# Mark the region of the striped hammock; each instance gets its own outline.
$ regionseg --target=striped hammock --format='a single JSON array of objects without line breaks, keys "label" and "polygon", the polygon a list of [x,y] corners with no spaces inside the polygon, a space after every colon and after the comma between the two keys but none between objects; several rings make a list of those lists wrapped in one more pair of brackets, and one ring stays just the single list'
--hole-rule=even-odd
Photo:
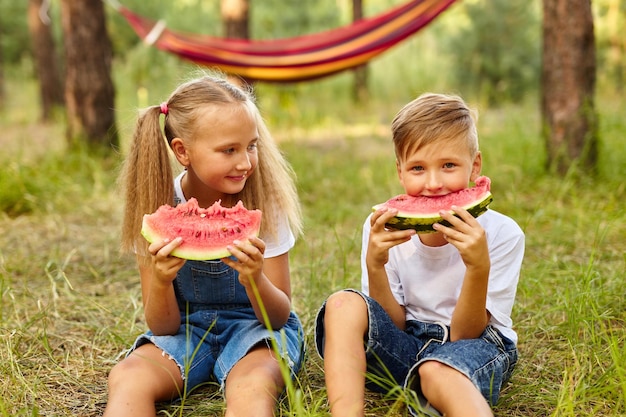
[{"label": "striped hammock", "polygon": [[204,35],[177,32],[167,28],[163,21],[156,21],[139,16],[121,5],[117,8],[141,39],[146,43],[190,61],[206,66],[218,68],[225,72],[241,76],[249,80],[272,82],[295,82],[320,78],[362,65],[418,31],[449,7],[456,0],[411,0],[378,15],[363,19],[342,27],[309,35],[271,40],[249,40],[221,38]]}]

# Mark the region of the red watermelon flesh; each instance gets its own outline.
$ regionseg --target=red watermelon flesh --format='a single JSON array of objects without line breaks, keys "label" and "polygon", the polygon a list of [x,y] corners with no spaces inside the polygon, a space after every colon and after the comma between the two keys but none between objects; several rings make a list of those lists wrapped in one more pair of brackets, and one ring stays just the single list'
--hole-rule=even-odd
[{"label": "red watermelon flesh", "polygon": [[412,228],[421,233],[433,232],[432,224],[437,223],[448,224],[438,215],[442,211],[450,211],[453,205],[465,208],[476,218],[486,211],[493,198],[490,190],[491,180],[484,175],[475,180],[474,186],[441,196],[412,196],[404,194],[396,196],[383,203],[373,207],[374,211],[384,207],[398,210],[398,214],[387,225],[397,229]]},{"label": "red watermelon flesh", "polygon": [[220,201],[216,202],[208,208],[201,208],[195,198],[191,198],[186,202],[173,207],[169,205],[163,205],[153,213],[144,215],[141,233],[150,243],[158,240],[171,239],[180,237],[184,240],[171,254],[187,260],[209,260],[227,257],[232,254],[225,248],[236,240],[243,241],[258,235],[260,229],[262,214],[260,210],[247,210],[241,201],[231,208],[221,206]]}]

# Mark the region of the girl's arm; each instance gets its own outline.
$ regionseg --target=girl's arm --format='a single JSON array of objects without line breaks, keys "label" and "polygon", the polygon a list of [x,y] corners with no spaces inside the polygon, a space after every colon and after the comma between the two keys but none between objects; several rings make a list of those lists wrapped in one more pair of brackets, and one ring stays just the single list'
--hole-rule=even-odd
[{"label": "girl's arm", "polygon": [[[249,242],[236,242],[229,249],[237,259],[236,261],[226,257],[222,261],[239,272],[239,281],[245,288],[258,320],[262,323],[267,324],[263,314],[264,309],[269,321],[269,326],[273,329],[279,329],[287,322],[291,309],[291,297],[290,270],[288,252],[272,258],[263,258],[265,243],[259,238],[251,238]],[[259,296],[255,295],[255,286]]]},{"label": "girl's arm", "polygon": [[143,303],[146,322],[151,331],[156,335],[163,335],[174,334],[178,331],[181,318],[172,283],[185,260],[175,257],[169,256],[172,250],[180,244],[180,239],[175,239],[171,242],[156,242],[150,245],[149,251],[152,255],[149,263],[139,261],[139,269],[141,281]]}]

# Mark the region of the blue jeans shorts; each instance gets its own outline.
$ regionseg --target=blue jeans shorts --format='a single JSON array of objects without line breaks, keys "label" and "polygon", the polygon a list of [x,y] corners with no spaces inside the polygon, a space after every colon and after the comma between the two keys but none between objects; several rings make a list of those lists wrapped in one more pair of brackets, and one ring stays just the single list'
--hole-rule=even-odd
[{"label": "blue jeans shorts", "polygon": [[[466,339],[453,342],[449,341],[449,327],[443,324],[433,323],[425,323],[413,320],[407,321],[405,331],[399,329],[380,305],[372,298],[356,290],[345,290],[355,292],[362,296],[367,305],[369,320],[369,328],[365,345],[368,374],[366,381],[367,388],[374,391],[386,393],[392,388],[400,385],[414,390],[420,398],[421,393],[417,368],[426,361],[432,360],[440,362],[457,370],[470,379],[490,404],[495,405],[499,396],[501,387],[510,377],[518,357],[516,345],[492,326],[488,326],[482,335],[475,339]],[[316,349],[323,358],[324,345],[324,304],[317,314],[315,334]]]},{"label": "blue jeans shorts", "polygon": [[254,347],[263,343],[271,348],[275,348],[290,370],[292,377],[300,370],[304,355],[304,333],[299,319],[295,313],[291,312],[288,322],[279,331],[271,331],[257,320],[251,307],[220,310],[201,310],[192,313],[182,319],[185,324],[181,325],[176,335],[156,336],[149,331],[138,337],[128,354],[143,344],[152,343],[163,351],[163,355],[175,361],[179,368],[186,385],[184,389],[188,392],[202,384],[216,382],[223,388],[227,376],[232,367]]}]

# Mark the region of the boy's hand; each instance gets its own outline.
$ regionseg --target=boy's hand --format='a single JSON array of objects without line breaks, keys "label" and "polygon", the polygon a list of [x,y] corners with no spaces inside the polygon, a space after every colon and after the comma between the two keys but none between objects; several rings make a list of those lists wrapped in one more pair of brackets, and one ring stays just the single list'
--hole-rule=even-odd
[{"label": "boy's hand", "polygon": [[473,216],[466,210],[461,207],[456,206],[452,206],[452,209],[459,217],[447,211],[442,211],[440,214],[442,218],[450,223],[452,227],[447,227],[439,223],[433,225],[433,228],[443,234],[446,240],[457,248],[467,268],[489,268],[490,263],[487,243],[486,234],[483,228]]},{"label": "boy's hand", "polygon": [[382,208],[373,213],[370,220],[371,228],[369,236],[368,246],[366,258],[367,265],[373,267],[383,267],[388,261],[388,253],[390,248],[399,244],[409,241],[416,232],[412,229],[404,230],[387,229],[385,224],[395,216],[397,215],[398,211],[394,209],[390,209]]}]

